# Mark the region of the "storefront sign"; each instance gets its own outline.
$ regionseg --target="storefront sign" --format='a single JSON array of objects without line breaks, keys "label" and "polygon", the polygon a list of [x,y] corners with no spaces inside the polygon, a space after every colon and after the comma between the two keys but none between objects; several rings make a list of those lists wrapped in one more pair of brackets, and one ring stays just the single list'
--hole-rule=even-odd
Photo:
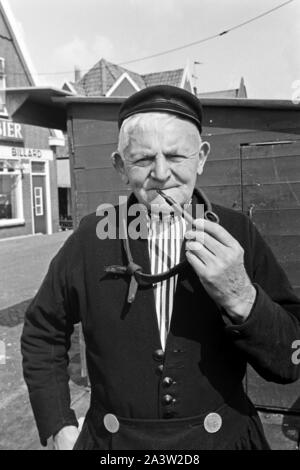
[{"label": "storefront sign", "polygon": [[21,124],[16,123],[9,120],[0,120],[0,140],[23,140],[22,129]]},{"label": "storefront sign", "polygon": [[0,158],[15,158],[13,159],[27,158],[33,160],[53,160],[53,151],[46,149],[35,149],[22,147],[0,146]]}]

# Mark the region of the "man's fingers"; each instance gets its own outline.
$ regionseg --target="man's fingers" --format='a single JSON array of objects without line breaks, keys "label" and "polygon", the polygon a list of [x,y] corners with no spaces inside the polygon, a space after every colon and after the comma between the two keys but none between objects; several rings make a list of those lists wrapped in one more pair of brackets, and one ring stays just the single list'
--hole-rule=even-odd
[{"label": "man's fingers", "polygon": [[187,252],[191,252],[195,254],[199,260],[203,262],[206,266],[209,262],[214,262],[215,260],[215,255],[208,250],[205,246],[197,241],[188,241],[187,240],[186,245]]},{"label": "man's fingers", "polygon": [[204,245],[210,252],[216,256],[221,256],[224,252],[224,250],[228,250],[228,247],[225,246],[216,239],[213,237],[208,233],[202,230],[193,230],[195,231],[190,231],[186,232],[185,236],[186,240],[192,241],[196,241]]},{"label": "man's fingers", "polygon": [[192,252],[187,250],[186,255],[188,261],[197,273],[199,275],[204,274],[205,264]]},{"label": "man's fingers", "polygon": [[235,246],[237,242],[233,236],[224,228],[220,225],[208,220],[201,218],[195,219],[194,223],[195,227],[195,231],[200,230],[198,231],[203,231],[208,233],[221,243],[226,246],[230,247]]}]

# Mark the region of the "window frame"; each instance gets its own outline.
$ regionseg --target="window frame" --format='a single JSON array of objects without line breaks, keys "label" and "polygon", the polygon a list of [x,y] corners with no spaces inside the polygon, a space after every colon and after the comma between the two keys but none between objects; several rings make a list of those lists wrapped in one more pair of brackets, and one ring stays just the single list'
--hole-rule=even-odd
[{"label": "window frame", "polygon": [[[16,217],[9,219],[0,218],[0,229],[3,228],[18,225],[25,225],[24,213],[23,190],[22,172],[20,168],[15,168],[11,171],[3,170],[0,169],[0,176],[7,176],[12,175],[17,178],[16,199],[17,209],[17,213],[18,217]],[[1,161],[10,161],[5,159],[1,159]]]}]

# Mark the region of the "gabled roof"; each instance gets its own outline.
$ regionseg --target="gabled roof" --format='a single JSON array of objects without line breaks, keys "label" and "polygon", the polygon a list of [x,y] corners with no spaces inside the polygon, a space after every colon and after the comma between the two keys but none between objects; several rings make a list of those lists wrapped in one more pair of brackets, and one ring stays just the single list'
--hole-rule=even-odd
[{"label": "gabled roof", "polygon": [[6,0],[0,0],[0,13],[5,23],[7,29],[11,38],[12,43],[18,56],[23,68],[30,86],[39,85],[37,75],[31,60],[25,44],[20,33],[20,31],[9,4]]},{"label": "gabled roof", "polygon": [[185,69],[181,68],[180,69],[164,71],[155,73],[150,73],[142,75],[142,77],[147,87],[148,86],[153,86],[163,84],[171,85],[180,87],[182,81],[183,73],[184,75],[184,70]]},{"label": "gabled roof", "polygon": [[124,72],[115,82],[106,94],[107,97],[114,96],[118,96],[127,97],[131,94],[137,91],[140,91],[141,88],[139,88],[135,81],[131,78],[128,72]]},{"label": "gabled roof", "polygon": [[142,89],[149,86],[153,86],[161,84],[166,84],[181,87],[185,70],[184,68],[153,73],[139,74],[118,65],[110,62],[102,58],[99,62],[98,62],[79,80],[75,82],[66,82],[63,87],[63,88],[76,93],[82,96],[106,96],[119,79],[127,74],[134,83],[137,89]]},{"label": "gabled roof", "polygon": [[76,82],[65,82],[62,88],[63,90],[70,91],[73,93],[84,96],[85,95],[85,91],[83,87],[83,86]]},{"label": "gabled roof", "polygon": [[145,84],[144,81],[140,75],[108,61],[103,58],[98,62],[77,82],[71,82],[71,84],[78,94],[86,96],[105,96],[121,75],[127,72],[131,79],[135,82],[139,89],[145,88]]}]

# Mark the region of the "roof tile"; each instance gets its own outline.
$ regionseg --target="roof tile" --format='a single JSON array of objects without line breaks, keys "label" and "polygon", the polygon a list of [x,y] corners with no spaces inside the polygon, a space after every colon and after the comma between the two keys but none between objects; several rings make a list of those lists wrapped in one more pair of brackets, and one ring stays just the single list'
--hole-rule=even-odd
[{"label": "roof tile", "polygon": [[181,83],[184,70],[185,69],[177,69],[175,70],[164,71],[160,72],[147,74],[142,75],[143,78],[145,82],[146,86],[153,86],[162,84],[163,85],[170,85],[177,86],[179,87]]}]

